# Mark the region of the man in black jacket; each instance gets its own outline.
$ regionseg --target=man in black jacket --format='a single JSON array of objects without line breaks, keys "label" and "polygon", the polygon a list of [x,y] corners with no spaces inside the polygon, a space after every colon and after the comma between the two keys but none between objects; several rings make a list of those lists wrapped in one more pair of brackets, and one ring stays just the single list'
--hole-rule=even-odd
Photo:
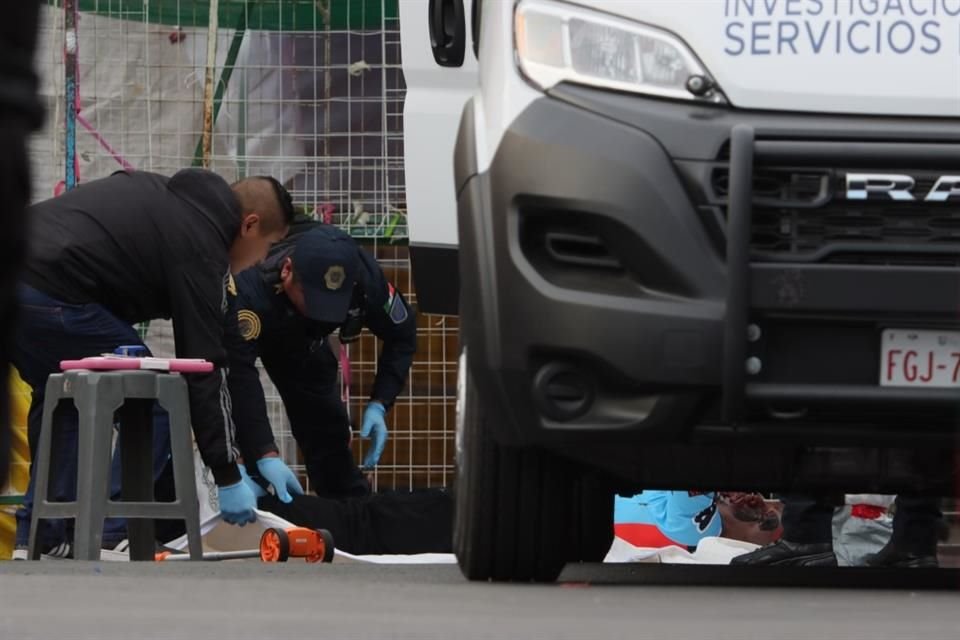
[{"label": "man in black jacket", "polygon": [[[223,334],[229,292],[234,287],[232,275],[264,258],[270,245],[284,237],[294,214],[289,194],[274,179],[262,177],[250,178],[231,185],[210,171],[188,168],[169,178],[148,172],[120,172],[74,189],[61,196],[32,206],[27,213],[31,225],[29,254],[19,289],[21,320],[15,342],[13,362],[33,391],[28,425],[32,451],[37,439],[47,376],[59,370],[59,361],[112,352],[117,346],[143,343],[131,324],[159,318],[172,318],[178,357],[203,358],[215,364],[214,373],[187,375],[192,425],[199,450],[218,484],[221,510],[227,521],[241,525],[254,519],[255,498],[240,477],[226,378]],[[68,500],[75,496],[76,414],[63,420],[57,447],[62,459],[54,489],[55,499]],[[46,521],[38,539],[45,550],[70,541],[63,521]],[[18,545],[26,541],[32,497],[32,477],[24,508],[18,514]]]},{"label": "man in black jacket", "polygon": [[[358,246],[350,236],[334,227],[305,219],[293,224],[289,237],[272,250],[264,263],[237,275],[237,327],[228,331],[229,381],[241,450],[245,460],[259,460],[277,451],[267,415],[263,392],[255,362],[258,355],[280,394],[295,438],[303,454],[311,486],[318,496],[336,498],[367,495],[371,489],[351,453],[349,418],[336,383],[338,361],[325,338],[337,330],[342,344],[357,340],[365,325],[383,342],[372,392],[362,420],[361,437],[372,436],[372,445],[362,465],[368,469],[376,466],[387,439],[385,416],[405,384],[416,348],[416,315],[398,290],[388,281],[375,259]],[[284,496],[283,487],[276,487],[278,495]]]}]

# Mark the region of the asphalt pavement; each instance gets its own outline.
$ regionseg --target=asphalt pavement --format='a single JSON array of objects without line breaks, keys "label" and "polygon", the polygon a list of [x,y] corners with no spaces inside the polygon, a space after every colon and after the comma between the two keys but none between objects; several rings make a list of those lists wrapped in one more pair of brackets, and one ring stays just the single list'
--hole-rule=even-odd
[{"label": "asphalt pavement", "polygon": [[854,570],[732,571],[732,567],[691,567],[643,565],[582,565],[568,568],[556,585],[468,583],[454,565],[264,564],[254,561],[191,563],[87,563],[68,561],[0,562],[0,638],[22,640],[30,638],[230,638],[464,638],[510,637],[577,638],[868,638],[954,638],[960,636],[960,575],[957,571],[877,573]]}]

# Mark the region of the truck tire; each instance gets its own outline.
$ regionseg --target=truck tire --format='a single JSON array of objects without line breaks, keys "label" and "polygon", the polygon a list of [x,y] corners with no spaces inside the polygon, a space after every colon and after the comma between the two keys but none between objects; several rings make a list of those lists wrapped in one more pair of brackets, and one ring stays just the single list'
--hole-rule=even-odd
[{"label": "truck tire", "polygon": [[573,500],[574,515],[570,529],[572,537],[568,562],[602,562],[608,553],[613,541],[614,533],[613,517],[614,511],[614,491],[593,474],[585,474],[577,480]]},{"label": "truck tire", "polygon": [[458,377],[457,466],[454,548],[461,571],[469,580],[520,581],[550,582],[556,580],[569,556],[570,526],[574,508],[575,483],[567,465],[553,455],[539,450],[504,447],[491,439],[489,425],[493,416],[466,372],[465,357],[463,353]]}]

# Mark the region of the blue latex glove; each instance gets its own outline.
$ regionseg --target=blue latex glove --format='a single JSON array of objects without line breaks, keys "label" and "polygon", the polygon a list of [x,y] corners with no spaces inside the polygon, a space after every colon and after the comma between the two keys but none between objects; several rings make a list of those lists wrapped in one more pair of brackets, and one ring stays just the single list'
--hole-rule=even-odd
[{"label": "blue latex glove", "polygon": [[371,469],[377,465],[385,447],[388,433],[385,418],[386,409],[382,403],[375,401],[369,404],[364,413],[360,435],[365,438],[372,437],[371,447],[364,459],[362,465],[363,469]]},{"label": "blue latex glove", "polygon": [[238,465],[243,483],[248,486],[256,498],[260,498],[268,495],[261,485],[254,481],[247,472],[244,464],[238,464]]},{"label": "blue latex glove", "polygon": [[278,457],[263,457],[257,461],[257,467],[261,476],[273,486],[277,497],[283,504],[292,502],[291,494],[303,495],[304,491],[297,478],[287,465]]},{"label": "blue latex glove", "polygon": [[223,520],[230,524],[242,526],[250,522],[254,522],[256,518],[254,511],[256,507],[256,498],[252,489],[242,480],[234,484],[218,488],[218,496],[220,509]]}]

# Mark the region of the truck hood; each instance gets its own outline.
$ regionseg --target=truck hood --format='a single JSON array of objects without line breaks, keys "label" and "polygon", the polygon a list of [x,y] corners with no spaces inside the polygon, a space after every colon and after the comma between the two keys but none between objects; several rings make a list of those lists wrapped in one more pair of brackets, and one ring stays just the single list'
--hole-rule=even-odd
[{"label": "truck hood", "polygon": [[733,105],[740,108],[835,113],[917,116],[960,116],[960,0],[597,0],[578,4],[671,31],[685,41],[706,66]]}]

